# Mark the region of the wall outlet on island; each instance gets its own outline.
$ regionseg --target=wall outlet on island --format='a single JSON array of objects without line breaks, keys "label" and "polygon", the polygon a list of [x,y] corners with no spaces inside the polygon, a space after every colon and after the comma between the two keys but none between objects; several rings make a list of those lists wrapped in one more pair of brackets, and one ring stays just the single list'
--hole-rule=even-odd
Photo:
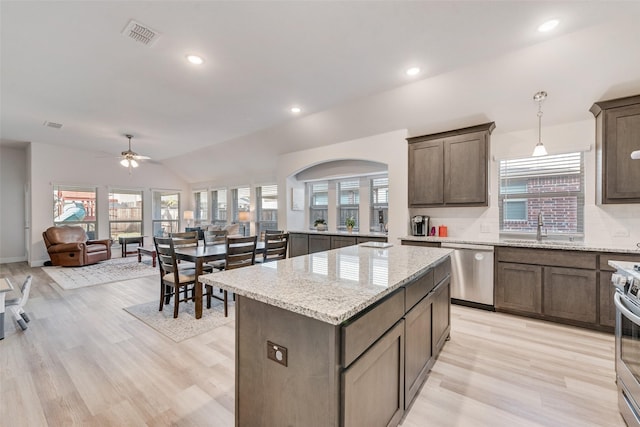
[{"label": "wall outlet on island", "polygon": [[491,232],[491,228],[490,224],[484,223],[482,223],[480,229],[481,233],[489,233]]}]

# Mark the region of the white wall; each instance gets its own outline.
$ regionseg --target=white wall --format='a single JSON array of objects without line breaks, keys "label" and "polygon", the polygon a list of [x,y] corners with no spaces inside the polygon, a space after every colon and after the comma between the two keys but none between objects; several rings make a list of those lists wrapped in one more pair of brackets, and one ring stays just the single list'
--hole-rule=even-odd
[{"label": "white wall", "polygon": [[96,186],[98,192],[97,196],[98,220],[97,238],[109,238],[108,217],[108,194],[110,188],[133,189],[143,189],[144,217],[143,226],[144,234],[151,237],[151,189],[177,190],[181,192],[181,211],[189,208],[185,203],[190,197],[188,184],[164,166],[148,162],[144,162],[129,175],[128,170],[119,165],[117,158],[103,157],[97,153],[38,143],[30,143],[31,158],[29,179],[31,188],[31,227],[32,233],[30,241],[31,248],[29,260],[30,266],[39,266],[49,259],[42,237],[42,232],[53,225],[52,210],[52,193],[54,184]]},{"label": "white wall", "polygon": [[[595,158],[595,121],[593,119],[546,127],[543,122],[542,139],[544,144],[550,154],[579,150],[590,147],[590,151],[585,153],[585,242],[597,246],[619,248],[635,248],[640,239],[640,204],[608,205],[596,205],[595,200]],[[433,225],[448,225],[448,236],[475,239],[497,239],[499,235],[498,184],[498,165],[500,159],[530,156],[537,141],[537,128],[522,131],[505,133],[494,132],[491,138],[490,185],[490,203],[488,207],[459,208],[433,208],[411,209],[411,214],[425,214],[431,216]],[[496,131],[500,125],[498,121]]]},{"label": "white wall", "polygon": [[27,183],[27,153],[25,148],[19,148],[0,146],[0,263],[18,262],[27,260],[25,230],[27,224],[25,210],[25,187]]},{"label": "white wall", "polygon": [[[407,191],[408,175],[408,167],[407,130],[397,130],[391,132],[306,150],[281,155],[278,160],[277,170],[278,174],[279,202],[278,216],[279,220],[279,228],[290,230],[306,230],[305,211],[295,211],[291,210],[292,200],[291,187],[304,188],[303,184],[294,179],[293,175],[311,166],[325,162],[344,159],[360,159],[388,164],[389,190],[389,208],[388,237],[390,242],[395,242],[398,237],[406,235],[408,230],[408,195]],[[329,218],[329,230],[335,229],[335,222]]]}]

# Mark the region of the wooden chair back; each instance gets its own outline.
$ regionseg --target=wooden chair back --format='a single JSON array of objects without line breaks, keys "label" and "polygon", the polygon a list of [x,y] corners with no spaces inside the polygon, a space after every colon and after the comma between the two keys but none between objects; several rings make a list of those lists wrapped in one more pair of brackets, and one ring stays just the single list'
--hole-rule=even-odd
[{"label": "wooden chair back", "polygon": [[210,245],[225,244],[228,233],[228,230],[214,230],[210,231],[204,231],[204,245],[206,246]]},{"label": "wooden chair back", "polygon": [[289,233],[272,234],[270,233],[265,235],[265,246],[263,254],[263,262],[275,261],[286,258],[289,235]]},{"label": "wooden chair back", "polygon": [[255,257],[257,242],[257,235],[246,237],[227,237],[226,242],[226,247],[225,270],[229,270],[243,267],[255,264]]},{"label": "wooden chair back", "polygon": [[162,238],[164,237],[155,237],[154,240],[161,279],[166,275],[164,274],[173,273],[177,276],[178,268],[174,248],[174,242],[172,237]]},{"label": "wooden chair back", "polygon": [[170,237],[173,241],[174,247],[181,247],[198,246],[199,243],[198,238],[198,231],[191,231],[189,232],[181,232],[171,233]]},{"label": "wooden chair back", "polygon": [[265,242],[266,242],[266,239],[267,235],[274,234],[280,234],[284,233],[284,230],[272,230],[268,229],[270,230],[264,230],[261,232],[260,239],[258,240]]}]

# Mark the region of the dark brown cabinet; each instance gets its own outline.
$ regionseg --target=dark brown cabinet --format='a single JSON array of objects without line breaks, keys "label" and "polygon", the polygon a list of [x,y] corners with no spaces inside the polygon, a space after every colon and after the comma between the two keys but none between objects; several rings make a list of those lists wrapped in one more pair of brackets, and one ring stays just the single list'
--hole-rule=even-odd
[{"label": "dark brown cabinet", "polygon": [[633,261],[640,261],[640,256],[627,254],[603,253],[584,251],[556,250],[506,247],[498,247],[496,251],[495,303],[496,310],[606,331],[612,332],[615,325],[615,307],[613,303],[614,290],[611,284],[611,275],[614,269],[608,266],[608,260]]},{"label": "dark brown cabinet", "polygon": [[545,267],[543,291],[544,296],[543,307],[543,315],[593,324],[597,323],[597,293],[596,272],[592,270],[552,267]]},{"label": "dark brown cabinet", "polygon": [[433,293],[432,312],[432,350],[434,354],[438,354],[441,350],[450,333],[450,279],[448,276],[445,280],[438,284]]},{"label": "dark brown cabinet", "polygon": [[405,363],[405,396],[406,402],[405,409],[415,396],[419,390],[430,366],[429,362],[433,357],[431,336],[432,330],[432,297],[423,298],[423,299],[405,315],[405,337],[406,341],[405,346],[406,350]]},{"label": "dark brown cabinet", "polygon": [[332,234],[328,233],[322,234],[299,232],[291,232],[289,240],[289,257],[294,257],[302,255],[350,246],[371,241],[380,242],[387,242],[387,237],[379,236],[354,235],[354,236],[339,234]]},{"label": "dark brown cabinet", "polygon": [[331,249],[335,249],[344,247],[349,246],[355,245],[357,241],[356,237],[344,236],[331,236]]},{"label": "dark brown cabinet", "polygon": [[488,150],[490,134],[495,127],[495,122],[457,130],[422,136],[407,139],[409,146],[409,177],[409,207],[452,205],[450,206],[488,206]]},{"label": "dark brown cabinet", "polygon": [[639,161],[631,159],[630,155],[632,151],[640,150],[640,95],[628,97],[594,103],[590,110],[596,118],[596,152],[597,202],[605,204],[622,203],[640,203],[640,172]]},{"label": "dark brown cabinet", "polygon": [[365,427],[374,426],[384,427],[398,424],[404,412],[404,358],[405,354],[404,337],[404,320],[400,320],[395,326],[384,335],[356,361],[343,372],[342,378],[344,402],[344,426],[361,426]]},{"label": "dark brown cabinet", "polygon": [[307,255],[309,252],[309,245],[308,234],[300,233],[290,233],[289,242],[289,257],[294,257],[302,255]]},{"label": "dark brown cabinet", "polygon": [[326,251],[331,249],[331,241],[330,236],[326,235],[316,235],[310,234],[308,237],[309,242],[308,245],[308,253],[310,254],[318,252]]},{"label": "dark brown cabinet", "polygon": [[510,263],[506,262],[499,262],[497,265],[497,276],[495,282],[495,305],[496,309],[502,309],[511,310],[519,312],[540,314],[542,310],[541,307],[542,283],[542,266]]}]

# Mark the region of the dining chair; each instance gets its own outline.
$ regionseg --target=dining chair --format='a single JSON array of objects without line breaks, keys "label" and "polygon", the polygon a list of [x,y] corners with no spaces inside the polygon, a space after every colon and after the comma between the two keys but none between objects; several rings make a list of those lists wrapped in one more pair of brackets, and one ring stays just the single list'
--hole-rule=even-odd
[{"label": "dining chair", "polygon": [[[174,241],[171,237],[167,238],[155,237],[154,242],[156,249],[158,264],[160,272],[161,284],[160,300],[159,311],[162,311],[165,304],[169,304],[172,294],[174,297],[174,318],[178,318],[179,303],[194,300],[193,292],[189,298],[187,290],[190,284],[195,286],[196,270],[194,269],[179,268],[175,254]],[[184,298],[180,300],[180,289],[185,288]]]},{"label": "dining chair", "polygon": [[198,246],[199,244],[198,235],[198,231],[190,231],[188,232],[180,232],[170,233],[169,237],[174,240],[174,247],[179,247]]},{"label": "dining chair", "polygon": [[273,230],[269,229],[267,230],[263,230],[261,233],[259,241],[267,242],[266,241],[266,236],[270,234],[280,234],[284,233],[284,230]]},{"label": "dining chair", "polygon": [[[227,237],[226,242],[225,270],[230,270],[253,265],[255,264],[257,241],[257,235],[245,237]],[[207,284],[207,308],[211,308],[211,296],[217,299],[221,299],[213,294],[213,287]],[[224,316],[228,317],[228,291],[224,290],[222,299],[224,306]]]},{"label": "dining chair", "polygon": [[256,262],[260,262],[262,263],[280,260],[286,258],[289,237],[289,233],[282,233],[276,234],[268,233],[265,237],[265,246],[261,258],[256,259]]},{"label": "dining chair", "polygon": [[[226,238],[228,234],[228,230],[213,230],[209,231],[204,231],[204,245],[206,246],[222,244],[226,244]],[[225,265],[225,260],[217,260],[207,264],[219,270],[223,270]]]}]

